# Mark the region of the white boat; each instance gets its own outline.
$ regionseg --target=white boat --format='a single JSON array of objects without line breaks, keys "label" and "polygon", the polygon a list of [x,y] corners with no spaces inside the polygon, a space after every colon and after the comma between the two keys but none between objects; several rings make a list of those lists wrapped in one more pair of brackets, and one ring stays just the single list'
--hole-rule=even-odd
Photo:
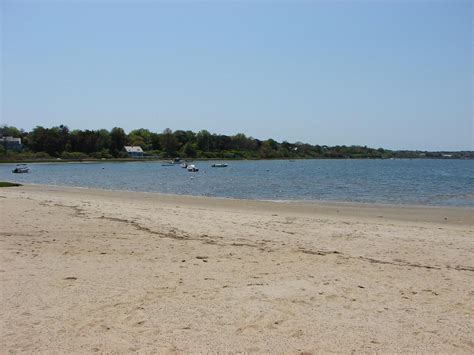
[{"label": "white boat", "polygon": [[189,165],[187,167],[188,172],[197,172],[200,170],[193,164]]},{"label": "white boat", "polygon": [[16,168],[13,171],[12,169],[12,173],[29,173],[30,171],[29,166],[28,168],[26,164],[17,164]]},{"label": "white boat", "polygon": [[212,167],[221,168],[226,167],[229,165],[226,163],[216,163],[211,165]]},{"label": "white boat", "polygon": [[188,163],[186,162],[184,162],[179,165],[183,168],[187,168],[188,167]]}]

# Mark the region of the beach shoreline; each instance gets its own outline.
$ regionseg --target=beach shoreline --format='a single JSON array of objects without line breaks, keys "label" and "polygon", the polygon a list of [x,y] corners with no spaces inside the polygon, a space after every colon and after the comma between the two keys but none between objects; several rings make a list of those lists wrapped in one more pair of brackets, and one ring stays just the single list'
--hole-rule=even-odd
[{"label": "beach shoreline", "polygon": [[205,206],[211,208],[231,207],[236,208],[254,208],[264,210],[278,210],[290,213],[315,213],[344,215],[348,216],[385,218],[406,221],[435,222],[446,224],[457,224],[474,225],[474,207],[454,206],[399,204],[321,200],[308,201],[296,200],[273,200],[251,199],[210,196],[190,195],[143,191],[106,189],[86,187],[53,185],[30,183],[22,183],[23,191],[34,191],[68,193],[72,195],[83,194],[99,197],[111,198],[124,197],[135,199],[141,198],[155,200],[163,203]]},{"label": "beach shoreline", "polygon": [[474,275],[473,252],[474,213],[472,208],[323,202],[314,203],[261,201],[27,184],[23,186],[0,189],[2,223],[0,257],[2,352],[128,352],[132,351],[153,352],[195,351],[274,352],[326,351],[331,352],[472,352]]}]

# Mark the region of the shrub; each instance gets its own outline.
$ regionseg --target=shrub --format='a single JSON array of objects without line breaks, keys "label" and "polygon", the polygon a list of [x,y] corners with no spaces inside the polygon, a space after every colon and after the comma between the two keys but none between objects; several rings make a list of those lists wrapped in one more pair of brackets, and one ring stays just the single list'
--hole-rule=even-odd
[{"label": "shrub", "polygon": [[60,155],[61,159],[72,160],[80,160],[87,159],[90,157],[86,154],[81,152],[64,152]]}]

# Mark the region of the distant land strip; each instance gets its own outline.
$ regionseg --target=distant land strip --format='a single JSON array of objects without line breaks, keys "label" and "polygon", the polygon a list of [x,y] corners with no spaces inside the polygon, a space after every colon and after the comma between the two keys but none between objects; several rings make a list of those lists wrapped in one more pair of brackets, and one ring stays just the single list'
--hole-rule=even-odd
[{"label": "distant land strip", "polygon": [[[203,130],[196,133],[189,130],[172,130],[167,128],[160,133],[153,132],[144,128],[133,130],[127,134],[123,128],[115,127],[109,131],[105,129],[93,130],[72,130],[64,125],[47,128],[38,126],[29,132],[12,126],[0,126],[0,162],[70,160],[74,161],[95,160],[164,159],[178,158],[187,159],[405,159],[425,158],[436,159],[474,159],[474,151],[435,151],[392,150],[353,145],[349,146],[343,145],[330,146],[297,142],[291,143],[286,141],[278,142],[273,139],[261,140],[239,133],[231,136],[213,133]],[[130,153],[124,147],[133,147],[134,152]]]}]

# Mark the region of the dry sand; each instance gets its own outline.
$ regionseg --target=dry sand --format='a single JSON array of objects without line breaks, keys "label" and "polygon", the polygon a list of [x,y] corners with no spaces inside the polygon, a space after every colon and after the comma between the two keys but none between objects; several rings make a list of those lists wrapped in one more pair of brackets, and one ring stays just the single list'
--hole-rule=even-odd
[{"label": "dry sand", "polygon": [[375,352],[473,353],[474,277],[474,209],[378,206],[339,204],[313,204],[257,202],[39,186],[30,186],[0,189],[0,309],[1,329],[0,352],[166,352],[174,351],[193,352],[221,351],[244,352]]}]

